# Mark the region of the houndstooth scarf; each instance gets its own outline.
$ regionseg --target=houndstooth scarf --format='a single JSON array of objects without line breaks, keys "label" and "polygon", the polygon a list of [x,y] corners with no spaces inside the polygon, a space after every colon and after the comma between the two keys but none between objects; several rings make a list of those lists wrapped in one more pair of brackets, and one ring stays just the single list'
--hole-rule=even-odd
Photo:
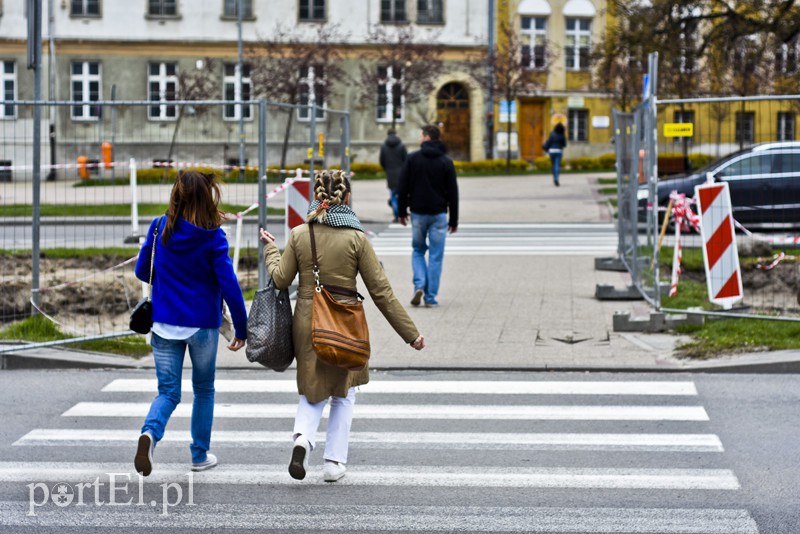
[{"label": "houndstooth scarf", "polygon": [[[333,227],[349,227],[364,232],[363,228],[355,212],[348,205],[332,205],[327,208],[327,214],[323,224]],[[310,205],[308,211],[308,215],[316,211],[322,202],[315,200]]]}]

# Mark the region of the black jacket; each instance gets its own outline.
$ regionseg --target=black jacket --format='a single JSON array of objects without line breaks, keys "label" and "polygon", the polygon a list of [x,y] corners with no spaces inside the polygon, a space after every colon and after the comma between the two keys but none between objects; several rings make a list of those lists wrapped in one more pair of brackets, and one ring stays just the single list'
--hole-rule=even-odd
[{"label": "black jacket", "polygon": [[449,217],[448,226],[457,227],[458,223],[458,189],[454,164],[446,154],[446,146],[439,141],[427,141],[422,143],[420,150],[412,153],[408,157],[403,167],[397,192],[398,196],[398,210],[401,217],[407,216],[409,206],[412,213],[435,215],[449,211]]},{"label": "black jacket", "polygon": [[407,156],[407,151],[400,138],[396,135],[391,134],[387,137],[381,148],[379,160],[381,166],[386,173],[388,186],[393,191],[397,189],[402,168]]},{"label": "black jacket", "polygon": [[564,134],[560,134],[555,131],[551,132],[549,137],[543,146],[544,150],[548,151],[552,149],[562,151],[567,145],[567,140]]}]

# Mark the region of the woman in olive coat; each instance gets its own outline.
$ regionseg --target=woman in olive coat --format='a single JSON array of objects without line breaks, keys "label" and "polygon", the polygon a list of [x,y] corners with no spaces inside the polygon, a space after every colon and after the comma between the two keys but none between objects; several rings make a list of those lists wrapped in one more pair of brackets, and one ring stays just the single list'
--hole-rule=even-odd
[{"label": "woman in olive coat", "polygon": [[[287,288],[299,273],[299,282],[293,324],[293,338],[297,369],[297,384],[300,397],[293,435],[294,443],[289,469],[290,476],[302,480],[306,475],[308,456],[315,445],[315,437],[325,404],[330,400],[331,406],[325,447],[323,476],[325,481],[332,482],[344,477],[355,396],[354,388],[369,381],[369,370],[351,371],[328,365],[318,360],[311,343],[312,300],[315,284],[312,268],[312,257],[309,224],[293,228],[282,256],[272,235],[261,228],[260,237],[264,245],[265,264],[277,288]],[[424,349],[424,339],[395,295],[376,255],[355,214],[348,205],[351,184],[342,170],[324,170],[315,172],[313,187],[315,199],[310,206],[308,220],[314,227],[321,283],[356,290],[356,276],[360,274],[373,301],[398,334],[416,350]],[[357,299],[336,294],[335,299],[354,304]]]}]

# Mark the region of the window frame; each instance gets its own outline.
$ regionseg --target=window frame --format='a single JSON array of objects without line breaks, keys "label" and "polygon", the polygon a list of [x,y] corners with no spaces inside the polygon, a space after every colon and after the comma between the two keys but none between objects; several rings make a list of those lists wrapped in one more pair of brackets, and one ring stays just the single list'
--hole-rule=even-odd
[{"label": "window frame", "polygon": [[[567,140],[571,142],[579,142],[577,143],[589,142],[589,110],[585,108],[572,108],[568,110],[567,127]],[[585,138],[581,139],[580,136],[581,131],[580,126],[580,120],[583,119],[583,130]],[[575,124],[572,123],[574,118]]]},{"label": "window frame", "polygon": [[[18,99],[18,75],[17,63],[15,60],[5,59],[0,59],[0,120],[17,120],[17,106],[12,104],[6,104],[7,101],[5,97],[6,86],[6,82],[12,81],[12,102]],[[12,64],[12,73],[6,73],[5,71],[6,64]],[[11,107],[11,114],[6,114],[6,107]]]},{"label": "window frame", "polygon": [[[175,85],[175,97],[172,101],[180,99],[180,90],[178,77],[179,67],[178,62],[157,61],[159,62],[148,62],[147,67],[147,91],[148,101],[153,102],[159,102],[159,112],[158,116],[154,116],[152,112],[154,105],[148,105],[148,120],[159,122],[169,122],[176,121],[178,117],[179,109],[177,105],[163,103],[171,101],[165,98],[167,91],[166,86],[173,81]],[[159,82],[159,100],[151,100],[151,94],[150,87],[153,82]],[[171,75],[166,74],[166,69],[167,65],[174,65],[175,69],[175,73]],[[151,74],[151,69],[153,65],[159,65],[159,74],[155,75]],[[175,111],[174,116],[168,116],[167,111],[171,106]]]},{"label": "window frame", "polygon": [[[417,9],[416,18],[416,23],[419,25],[445,25],[445,0],[417,0],[416,5]],[[430,20],[421,20],[420,14],[424,12],[429,13],[431,12],[436,13],[436,6],[434,5],[437,1],[439,4],[438,11],[440,15],[439,20],[428,19]],[[428,7],[424,10],[420,9],[420,4],[424,2]]]},{"label": "window frame", "polygon": [[[324,66],[318,65],[312,65],[305,68],[301,68],[301,77],[299,81],[298,94],[298,105],[305,106],[302,87],[307,87],[307,102],[311,102],[313,98],[314,105],[325,107],[325,91],[323,90],[321,102],[317,101],[317,94],[316,87],[320,86],[325,89],[327,85],[324,70]],[[309,109],[307,107],[298,107],[297,112],[297,118],[298,122],[311,122],[311,114],[302,115]],[[316,109],[316,121],[323,121],[327,119],[327,113],[325,109]],[[318,68],[322,72],[321,82],[318,82]]]},{"label": "window frame", "polygon": [[[395,123],[405,122],[405,98],[402,92],[402,86],[404,82],[404,74],[402,71],[399,78],[394,76],[394,70],[392,66],[378,66],[379,72],[381,68],[386,68],[386,77],[382,78],[378,77],[378,92],[376,95],[376,122],[381,123],[387,123],[391,124],[393,120],[392,117],[395,113],[394,92],[395,85],[400,85],[400,115],[394,119]],[[379,116],[381,93],[385,93],[386,103],[385,107],[386,111],[385,116]]]},{"label": "window frame", "polygon": [[[796,133],[796,114],[791,111],[779,111],[777,114],[777,141],[795,141]],[[786,136],[786,129],[787,121],[784,119],[791,119],[788,123],[790,124],[791,136]]]},{"label": "window frame", "polygon": [[[327,21],[327,12],[328,4],[326,0],[298,0],[298,22],[309,23],[318,23]],[[315,2],[321,2],[322,6],[322,17],[314,17],[315,9]],[[304,1],[307,4],[308,16],[303,18],[302,14],[303,6]]]},{"label": "window frame", "polygon": [[[102,18],[102,0],[96,0],[98,13],[94,14],[87,13],[87,8],[89,0],[70,0],[69,5],[69,9],[70,11],[69,16],[73,18]],[[81,13],[75,13],[73,9],[76,1],[81,3]]]},{"label": "window frame", "polygon": [[[756,132],[755,127],[756,122],[755,115],[755,111],[736,111],[734,117],[735,127],[734,138],[734,142],[738,144],[751,145],[755,143]],[[749,141],[747,138],[748,131],[743,129],[749,121]]]},{"label": "window frame", "polygon": [[[382,24],[407,24],[409,20],[408,6],[406,0],[380,0],[379,21]],[[390,3],[389,11],[391,14],[391,19],[385,19],[384,16],[385,12],[384,5],[385,1]],[[402,5],[403,15],[403,19],[398,19],[397,14],[399,5]]]},{"label": "window frame", "polygon": [[[182,18],[179,9],[179,0],[147,0],[147,18],[156,19],[175,19]],[[174,3],[174,13],[168,14],[163,13],[167,2],[171,2]],[[159,3],[161,13],[153,13],[151,9],[153,1]]]},{"label": "window frame", "polygon": [[[590,58],[592,47],[592,34],[593,18],[587,17],[565,17],[565,39],[564,44],[565,70],[569,72],[575,72],[586,71],[590,69]],[[588,21],[589,25],[588,30],[581,30],[580,25],[581,21]],[[582,64],[581,59],[581,50],[585,47],[586,64]],[[588,38],[588,44],[584,47],[579,44],[582,37]],[[570,19],[575,21],[575,29],[569,30],[568,28]],[[573,47],[568,44],[571,36],[575,41]],[[567,51],[571,48],[573,49],[572,55]],[[568,65],[571,58],[573,65]]]},{"label": "window frame", "polygon": [[[522,48],[523,58],[527,55],[529,59],[528,64],[528,68],[538,71],[544,71],[547,67],[547,56],[548,48],[547,44],[549,16],[533,15],[522,15],[520,21],[520,34],[522,42],[528,44],[523,44]],[[540,29],[536,27],[537,21],[544,21],[544,29]],[[536,44],[537,37],[543,37],[543,41],[541,45]],[[541,57],[536,53],[536,49],[542,46]],[[529,28],[525,28],[525,20],[529,21]],[[538,59],[541,59],[541,65],[536,65]]]},{"label": "window frame", "polygon": [[[233,0],[234,4],[233,12],[230,14],[227,12],[228,0],[222,0],[222,11],[221,20],[237,21],[238,17],[236,11],[236,6],[238,6],[238,0]],[[242,20],[252,21],[256,19],[253,9],[253,0],[242,0],[245,4],[244,8],[244,12],[242,16]]]},{"label": "window frame", "polygon": [[[243,64],[244,70],[242,74],[242,84],[239,86],[237,73],[238,63],[224,63],[223,68],[222,99],[228,102],[227,94],[227,90],[230,85],[233,85],[234,96],[233,101],[248,101],[252,102],[252,88],[251,67],[247,64]],[[252,105],[225,104],[223,107],[223,121],[231,122],[240,120],[239,114],[241,110],[243,121],[252,122],[254,118],[252,109]],[[233,74],[227,74],[226,70],[228,66],[233,66],[234,70]],[[243,98],[245,86],[249,88],[247,92],[247,98]],[[231,106],[233,109],[233,116],[229,115],[228,111]]]},{"label": "window frame", "polygon": [[[101,112],[98,105],[92,105],[92,102],[102,100],[102,65],[100,61],[84,60],[70,61],[70,100],[76,102],[85,102],[80,106],[70,106],[70,117],[73,121],[84,122],[98,122],[101,118]],[[97,97],[96,101],[91,99],[90,83],[97,82],[98,86]],[[75,97],[74,84],[77,80],[81,83],[81,99]],[[97,74],[90,74],[90,64],[97,64]],[[81,65],[81,72],[78,76],[74,72],[74,66],[79,64]],[[80,116],[75,114],[75,107],[81,107],[81,112]],[[97,108],[97,115],[92,115],[92,107]]]}]

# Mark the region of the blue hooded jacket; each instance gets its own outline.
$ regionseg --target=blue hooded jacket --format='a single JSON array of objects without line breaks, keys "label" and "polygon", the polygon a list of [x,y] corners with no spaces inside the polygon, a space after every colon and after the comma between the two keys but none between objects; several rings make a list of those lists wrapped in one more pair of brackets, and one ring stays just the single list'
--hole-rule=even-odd
[{"label": "blue hooded jacket", "polygon": [[153,307],[153,321],[180,326],[203,328],[219,328],[222,321],[221,308],[223,297],[230,310],[236,338],[245,340],[247,336],[246,328],[247,318],[244,299],[229,256],[229,247],[224,231],[220,228],[209,230],[197,227],[181,218],[175,224],[173,233],[165,246],[162,239],[166,216],[156,219],[151,223],[146,240],[140,251],[135,269],[136,277],[147,283],[150,275],[150,262],[155,224],[159,225],[153,273],[152,301]]}]

